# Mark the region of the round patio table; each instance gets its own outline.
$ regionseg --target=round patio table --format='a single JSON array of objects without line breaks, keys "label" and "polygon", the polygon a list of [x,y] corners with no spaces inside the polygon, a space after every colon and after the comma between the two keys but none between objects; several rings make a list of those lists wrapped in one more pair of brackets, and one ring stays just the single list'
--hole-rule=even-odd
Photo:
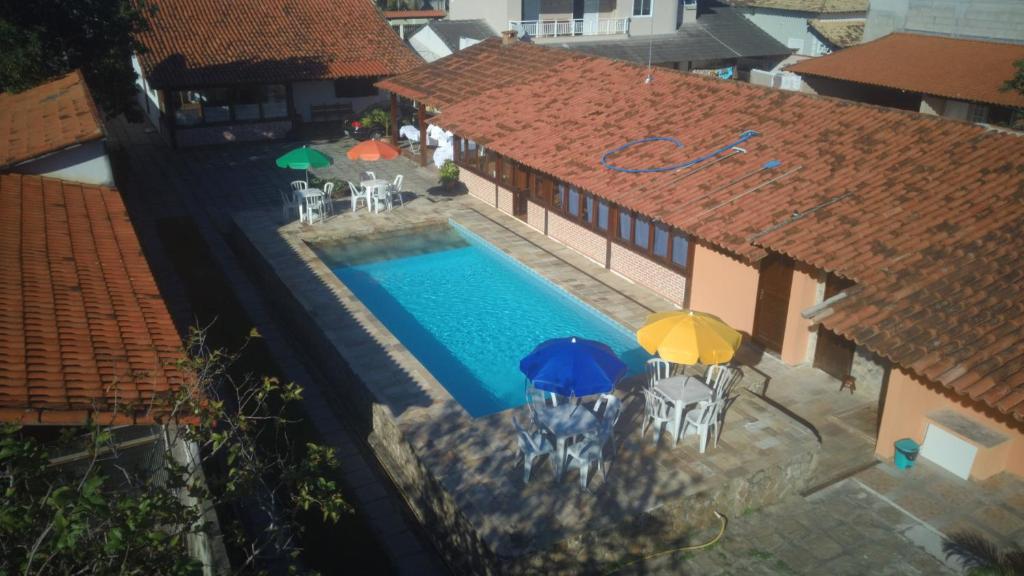
[{"label": "round patio table", "polygon": [[582,405],[576,404],[564,404],[557,406],[546,406],[536,408],[537,424],[548,431],[556,440],[556,455],[558,459],[556,463],[556,478],[560,480],[565,466],[566,444],[568,440],[576,437],[598,428],[599,422],[595,415]]}]

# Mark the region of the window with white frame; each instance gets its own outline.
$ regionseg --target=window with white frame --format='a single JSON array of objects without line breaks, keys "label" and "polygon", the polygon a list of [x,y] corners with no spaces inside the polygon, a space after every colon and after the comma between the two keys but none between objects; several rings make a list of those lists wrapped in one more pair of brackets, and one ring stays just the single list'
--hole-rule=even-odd
[{"label": "window with white frame", "polygon": [[989,111],[987,106],[979,104],[970,103],[968,107],[967,120],[974,123],[984,123],[988,121],[988,113]]},{"label": "window with white frame", "polygon": [[652,4],[654,0],[634,0],[633,5],[633,16],[650,16],[652,12]]}]

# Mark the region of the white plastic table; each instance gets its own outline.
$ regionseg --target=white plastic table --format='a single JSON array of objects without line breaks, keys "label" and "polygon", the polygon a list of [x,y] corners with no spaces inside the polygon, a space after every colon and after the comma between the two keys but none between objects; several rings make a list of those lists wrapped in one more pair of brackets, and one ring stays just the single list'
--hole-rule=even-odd
[{"label": "white plastic table", "polygon": [[566,443],[571,439],[598,428],[599,422],[592,412],[582,405],[570,403],[557,406],[545,406],[536,408],[538,425],[550,432],[556,438],[556,455],[558,459],[556,466],[556,478],[560,479],[564,470],[565,465]]},{"label": "white plastic table", "polygon": [[686,407],[712,398],[712,389],[702,381],[692,376],[680,375],[658,380],[653,387],[673,402],[674,430],[678,433],[681,429],[681,420]]},{"label": "white plastic table", "polygon": [[[386,191],[391,182],[384,179],[375,179],[371,180],[361,181],[360,184],[364,189],[368,191],[368,198],[372,200],[374,205],[375,206],[370,210],[374,212],[379,212],[379,207],[378,205],[382,197],[382,191]],[[367,203],[369,210],[370,202]]]},{"label": "white plastic table", "polygon": [[[325,195],[322,189],[316,188],[306,188],[295,192],[300,195],[302,200],[299,206],[300,221],[303,222],[313,223],[313,214],[308,205],[310,200],[318,198],[322,200]],[[321,212],[320,216],[322,220],[323,215]]]}]

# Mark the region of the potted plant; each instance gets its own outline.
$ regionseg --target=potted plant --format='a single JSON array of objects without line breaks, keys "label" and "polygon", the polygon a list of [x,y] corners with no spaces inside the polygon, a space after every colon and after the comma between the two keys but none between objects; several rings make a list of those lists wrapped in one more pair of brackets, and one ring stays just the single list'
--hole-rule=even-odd
[{"label": "potted plant", "polygon": [[452,161],[447,159],[441,167],[439,173],[440,182],[446,191],[451,191],[453,184],[459,180],[460,168]]}]

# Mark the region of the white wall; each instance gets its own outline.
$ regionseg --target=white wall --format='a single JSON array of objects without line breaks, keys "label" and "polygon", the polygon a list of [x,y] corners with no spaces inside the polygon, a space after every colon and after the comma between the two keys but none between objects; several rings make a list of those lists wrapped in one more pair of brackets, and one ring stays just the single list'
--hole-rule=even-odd
[{"label": "white wall", "polygon": [[311,121],[311,106],[316,105],[334,104],[348,102],[352,103],[353,110],[357,112],[377,102],[384,102],[388,97],[382,92],[375,96],[356,98],[339,98],[335,96],[334,81],[323,81],[297,82],[293,84],[293,96],[296,112],[300,114],[305,122]]},{"label": "white wall", "polygon": [[676,31],[678,22],[679,0],[652,0],[652,13],[651,17],[641,16],[633,16],[633,0],[617,0],[617,18],[630,18],[629,29],[630,36],[644,36],[654,34],[668,34]]},{"label": "white wall", "polygon": [[445,43],[440,39],[430,27],[425,27],[409,38],[409,43],[414,50],[427,62],[432,62],[438,59],[446,56],[452,53]]},{"label": "white wall", "polygon": [[481,19],[487,22],[497,32],[509,29],[509,21],[515,21],[522,20],[522,5],[521,0],[450,0],[448,18],[452,20],[475,19]]},{"label": "white wall", "polygon": [[25,174],[43,175],[70,181],[107,186],[114,186],[111,167],[106,151],[104,140],[98,140],[51,154],[35,160],[13,166],[12,171]]},{"label": "white wall", "polygon": [[133,54],[132,59],[132,66],[137,76],[135,82],[138,89],[137,98],[139,104],[143,112],[154,126],[160,128],[160,117],[161,111],[159,103],[159,96],[156,90],[151,89],[143,74],[142,68],[137,56]]},{"label": "white wall", "polygon": [[864,43],[896,31],[913,31],[966,37],[983,38],[1019,42],[1024,41],[1024,3],[1020,0],[871,0],[863,39]]}]

